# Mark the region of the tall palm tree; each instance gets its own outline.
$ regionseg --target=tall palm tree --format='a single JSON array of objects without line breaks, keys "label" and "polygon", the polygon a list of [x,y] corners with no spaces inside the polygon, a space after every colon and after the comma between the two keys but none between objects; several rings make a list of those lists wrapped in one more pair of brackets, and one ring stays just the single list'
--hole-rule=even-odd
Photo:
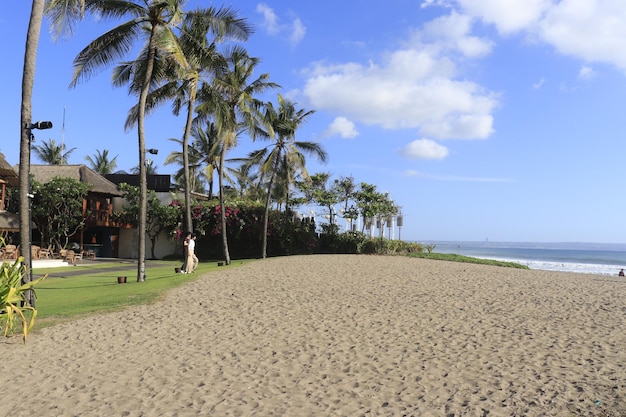
[{"label": "tall palm tree", "polygon": [[183,20],[183,0],[91,0],[85,3],[86,10],[97,12],[101,19],[129,17],[130,19],[108,31],[87,45],[77,56],[74,61],[74,74],[70,86],[75,87],[79,82],[89,78],[100,68],[112,65],[133,50],[134,42],[142,38],[146,46],[138,58],[145,62],[144,70],[130,76],[130,92],[138,92],[137,121],[139,163],[139,184],[140,192],[138,228],[138,253],[137,282],[145,282],[147,191],[145,128],[146,104],[153,77],[158,52],[182,61],[177,39],[173,31]]},{"label": "tall palm tree", "polygon": [[208,194],[209,198],[213,198],[214,173],[218,169],[219,159],[221,152],[221,144],[219,141],[217,128],[215,124],[207,121],[205,129],[200,128],[201,122],[196,119],[197,122],[193,124],[191,134],[194,139],[192,147],[193,151],[200,157],[200,163],[204,165],[204,176],[208,183]]},{"label": "tall palm tree", "polygon": [[[31,135],[32,115],[32,96],[36,67],[37,52],[44,12],[46,8],[46,0],[32,0],[31,12],[26,36],[24,62],[22,78],[22,92],[20,114],[20,152],[19,175],[19,208],[20,244],[22,248],[30,247],[31,233],[30,204],[29,202],[30,186]],[[48,6],[50,7],[53,27],[59,32],[64,31],[59,29],[64,26],[63,22],[70,24],[65,26],[66,32],[71,31],[71,22],[82,18],[84,10],[84,0],[49,0]],[[31,250],[24,250],[22,254],[25,265],[31,265]],[[32,280],[32,269],[23,278],[24,283]],[[28,296],[31,306],[35,305],[34,293],[30,291]]]},{"label": "tall palm tree", "polygon": [[[192,127],[197,92],[201,85],[210,81],[215,73],[226,66],[225,58],[217,51],[216,43],[225,39],[246,40],[252,30],[245,20],[237,18],[236,13],[228,8],[215,9],[210,8],[195,10],[186,14],[178,39],[180,48],[180,52],[174,60],[169,54],[162,57],[162,66],[161,79],[157,80],[160,85],[152,90],[148,97],[148,105],[150,109],[166,100],[173,99],[173,113],[178,116],[184,107],[187,115],[182,145],[183,168],[185,187],[185,217],[188,230],[193,230],[191,211],[191,189],[189,169],[189,139]],[[129,115],[129,123],[134,123],[135,109]],[[122,67],[120,74],[129,73],[127,69]],[[213,35],[210,43],[209,35]]]},{"label": "tall palm tree", "polygon": [[49,142],[43,141],[42,145],[33,147],[33,149],[38,157],[44,162],[51,165],[67,165],[69,157],[76,147],[66,151],[66,145],[62,143],[58,145],[54,139],[49,139]]},{"label": "tall palm tree", "polygon": [[[189,186],[192,191],[204,193],[206,176],[201,167],[201,160],[202,156],[193,143],[188,150],[189,154],[187,167],[190,177],[190,182]],[[185,167],[182,149],[182,140],[174,138],[169,139],[177,144],[181,147],[181,151],[172,151],[166,158],[164,162],[165,165],[175,164],[181,167],[179,170],[175,172],[174,177],[175,182],[185,188]]]},{"label": "tall palm tree", "polygon": [[221,148],[218,165],[220,216],[224,256],[227,266],[231,263],[228,246],[225,212],[224,183],[226,153],[236,145],[238,135],[244,129],[249,131],[253,135],[257,134],[258,128],[258,120],[261,115],[260,109],[264,103],[254,96],[268,89],[280,87],[279,85],[269,81],[269,74],[265,73],[252,81],[253,73],[259,62],[258,58],[250,57],[244,49],[235,46],[228,55],[228,68],[225,72],[216,75],[211,85],[204,85],[199,94],[199,104],[197,108],[198,113],[207,117],[212,117],[217,130]]},{"label": "tall palm tree", "polygon": [[93,157],[89,156],[84,157],[90,164],[92,169],[102,175],[110,174],[114,172],[117,166],[116,160],[118,156],[117,155],[113,158],[109,160],[108,151],[109,150],[105,149],[101,151],[99,149]]},{"label": "tall palm tree", "polygon": [[[45,0],[33,0],[26,39],[24,62],[22,80],[22,94],[20,114],[20,153],[19,176],[19,208],[20,242],[22,248],[30,247],[31,228],[29,196],[30,192],[30,159],[32,112],[32,94],[35,76],[37,52],[45,4]],[[31,265],[31,250],[22,250],[25,265]],[[30,269],[23,278],[23,282],[32,281],[32,272]],[[34,307],[34,293],[30,292],[28,296],[30,304]]]},{"label": "tall palm tree", "polygon": [[302,109],[297,109],[294,103],[285,99],[279,94],[278,99],[278,108],[276,109],[272,103],[267,103],[264,118],[265,125],[270,127],[263,136],[271,139],[273,143],[262,149],[251,154],[251,162],[258,162],[262,173],[270,175],[266,194],[262,250],[261,257],[266,259],[268,218],[274,183],[278,175],[281,175],[285,189],[285,195],[289,195],[289,186],[294,180],[296,172],[300,172],[303,177],[307,178],[305,153],[316,156],[320,161],[325,162],[327,158],[327,154],[319,143],[311,142],[300,142],[295,140],[296,132],[301,125],[313,112]]}]

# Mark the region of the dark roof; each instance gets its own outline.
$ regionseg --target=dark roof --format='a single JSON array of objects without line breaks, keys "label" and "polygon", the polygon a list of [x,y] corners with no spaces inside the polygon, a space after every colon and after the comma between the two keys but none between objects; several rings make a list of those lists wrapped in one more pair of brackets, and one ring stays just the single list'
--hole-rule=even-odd
[{"label": "dark roof", "polygon": [[18,188],[19,184],[19,177],[17,172],[6,160],[4,155],[0,152],[0,180],[5,180],[10,186]]},{"label": "dark roof", "polygon": [[56,177],[65,178],[71,178],[80,182],[90,184],[92,187],[90,191],[96,193],[107,194],[113,196],[123,196],[122,192],[118,190],[117,185],[106,179],[106,178],[84,165],[30,165],[31,173],[36,181],[42,183],[46,183]]},{"label": "dark roof", "polygon": [[[153,190],[157,192],[169,192],[172,188],[170,177],[170,175],[162,174],[153,174],[151,175],[147,175],[147,187],[149,190]],[[122,173],[118,171],[117,173],[105,175],[105,178],[116,184],[126,183],[132,186],[139,186],[139,175]]]}]

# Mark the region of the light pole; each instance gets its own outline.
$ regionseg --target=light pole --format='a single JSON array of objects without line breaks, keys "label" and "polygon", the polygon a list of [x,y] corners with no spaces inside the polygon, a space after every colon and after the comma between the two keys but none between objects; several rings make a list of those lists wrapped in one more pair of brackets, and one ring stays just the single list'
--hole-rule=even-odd
[{"label": "light pole", "polygon": [[[28,220],[27,224],[21,224],[21,227],[25,227],[28,238],[28,248],[22,248],[22,256],[24,259],[24,264],[27,265],[27,274],[22,278],[22,283],[31,282],[33,278],[32,273],[32,208],[31,210],[33,194],[31,193],[30,178],[24,180],[28,182],[28,192],[27,196],[28,202]],[[28,168],[27,173],[30,174],[30,156],[32,143],[34,140],[34,136],[31,130],[43,130],[52,128],[53,124],[49,121],[39,121],[34,123],[29,123],[24,126],[30,142],[28,148]],[[35,307],[35,299],[33,290],[30,289],[27,296],[30,306]]]}]

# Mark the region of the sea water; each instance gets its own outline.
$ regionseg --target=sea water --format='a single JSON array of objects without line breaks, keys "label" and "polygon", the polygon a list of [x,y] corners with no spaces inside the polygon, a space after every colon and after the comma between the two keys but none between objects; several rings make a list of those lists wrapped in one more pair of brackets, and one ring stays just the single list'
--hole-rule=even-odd
[{"label": "sea water", "polygon": [[605,275],[617,275],[620,269],[626,268],[626,244],[580,243],[523,243],[501,242],[466,242],[433,241],[422,244],[436,245],[433,252],[442,253],[450,253],[486,259],[490,259],[514,262],[525,265],[532,269],[596,274]]}]

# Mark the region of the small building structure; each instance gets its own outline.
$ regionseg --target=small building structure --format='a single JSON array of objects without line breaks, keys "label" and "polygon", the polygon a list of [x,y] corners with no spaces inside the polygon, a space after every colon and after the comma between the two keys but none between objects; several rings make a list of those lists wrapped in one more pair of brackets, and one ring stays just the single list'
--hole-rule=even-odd
[{"label": "small building structure", "polygon": [[85,220],[85,225],[80,231],[76,241],[80,247],[80,251],[92,251],[96,257],[119,257],[120,230],[126,226],[116,223],[113,217],[113,199],[123,197],[123,193],[119,191],[118,186],[85,165],[31,165],[31,174],[36,181],[44,184],[56,177],[73,179],[82,183],[90,184],[91,188],[83,202],[83,216]]},{"label": "small building structure", "polygon": [[17,214],[6,210],[6,195],[8,188],[15,188],[19,187],[19,179],[17,171],[6,161],[4,154],[0,153],[0,233],[3,235],[9,232],[19,232],[19,218]]}]

